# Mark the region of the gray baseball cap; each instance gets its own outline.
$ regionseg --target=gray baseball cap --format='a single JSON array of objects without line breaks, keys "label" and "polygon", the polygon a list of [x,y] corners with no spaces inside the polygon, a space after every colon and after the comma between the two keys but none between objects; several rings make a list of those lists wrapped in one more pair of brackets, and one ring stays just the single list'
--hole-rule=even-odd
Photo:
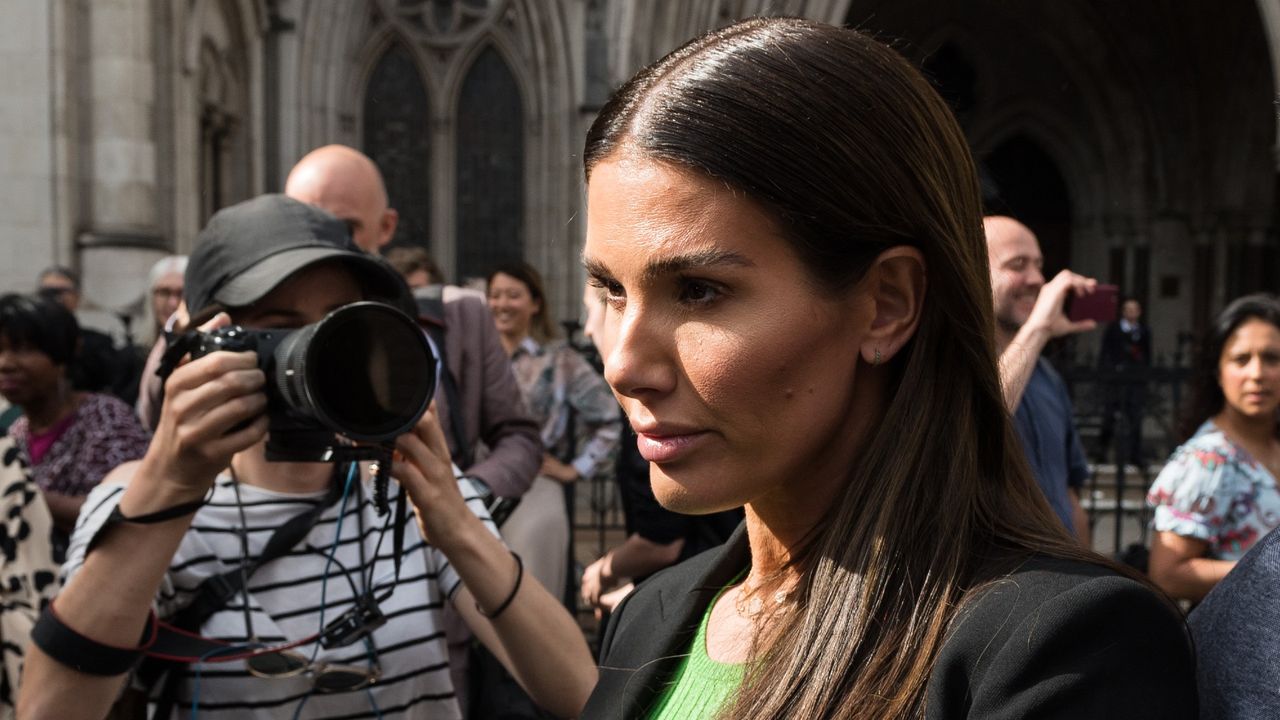
[{"label": "gray baseball cap", "polygon": [[200,233],[185,274],[185,299],[192,318],[201,318],[214,308],[241,308],[253,304],[298,271],[322,261],[338,262],[353,273],[361,284],[367,299],[384,301],[401,308],[412,303],[411,296],[401,276],[381,258],[363,253],[353,244],[346,224],[323,210],[280,194],[265,194],[223,209],[216,213]]}]

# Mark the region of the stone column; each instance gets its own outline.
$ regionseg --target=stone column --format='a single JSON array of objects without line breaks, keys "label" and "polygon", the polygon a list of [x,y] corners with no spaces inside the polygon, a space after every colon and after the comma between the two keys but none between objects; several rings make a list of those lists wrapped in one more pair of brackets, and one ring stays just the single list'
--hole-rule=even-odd
[{"label": "stone column", "polygon": [[0,63],[5,68],[0,74],[0,94],[5,98],[0,113],[0,220],[0,291],[32,292],[40,268],[54,262],[70,262],[68,248],[60,248],[55,228],[53,120],[50,82],[51,74],[54,3],[22,0],[0,0]]},{"label": "stone column", "polygon": [[153,262],[168,251],[168,242],[160,233],[158,209],[156,119],[156,78],[153,5],[149,0],[95,0],[86,4],[88,59],[81,103],[82,121],[82,213],[76,240],[84,286],[85,308],[84,321],[117,330],[112,316],[137,313],[145,299],[146,274]]}]

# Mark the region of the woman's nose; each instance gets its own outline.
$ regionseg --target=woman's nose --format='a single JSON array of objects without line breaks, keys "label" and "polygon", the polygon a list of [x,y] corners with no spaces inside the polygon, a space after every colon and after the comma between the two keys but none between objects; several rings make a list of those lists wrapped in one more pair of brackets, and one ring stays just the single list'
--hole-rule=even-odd
[{"label": "woman's nose", "polygon": [[639,399],[671,392],[676,386],[676,377],[673,335],[661,326],[661,319],[632,307],[622,313],[613,327],[606,326],[602,332],[611,346],[605,358],[605,379],[618,394]]},{"label": "woman's nose", "polygon": [[1246,376],[1252,379],[1257,379],[1262,377],[1264,369],[1264,362],[1261,355],[1254,355],[1245,366],[1245,370]]}]

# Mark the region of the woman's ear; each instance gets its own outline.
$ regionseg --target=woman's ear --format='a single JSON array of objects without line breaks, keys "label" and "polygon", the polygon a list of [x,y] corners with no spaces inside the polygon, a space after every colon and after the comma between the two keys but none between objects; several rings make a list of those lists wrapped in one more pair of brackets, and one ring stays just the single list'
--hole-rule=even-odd
[{"label": "woman's ear", "polygon": [[874,261],[864,277],[863,286],[864,297],[874,304],[874,315],[869,329],[863,340],[860,352],[866,362],[873,365],[887,363],[911,339],[918,325],[927,285],[927,271],[922,253],[916,248],[909,246],[895,246],[881,253]]}]

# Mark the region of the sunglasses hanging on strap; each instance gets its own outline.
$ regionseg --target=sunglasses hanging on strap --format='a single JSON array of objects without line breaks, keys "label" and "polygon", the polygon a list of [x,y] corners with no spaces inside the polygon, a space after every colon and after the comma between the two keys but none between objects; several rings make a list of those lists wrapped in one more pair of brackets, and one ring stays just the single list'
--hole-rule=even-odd
[{"label": "sunglasses hanging on strap", "polygon": [[[149,688],[163,683],[156,707],[173,709],[180,673],[174,672],[179,664],[245,660],[255,667],[259,665],[273,666],[275,660],[288,657],[287,650],[317,641],[327,649],[348,645],[369,636],[371,632],[386,622],[377,603],[391,593],[389,589],[381,598],[373,598],[367,593],[358,597],[352,607],[326,625],[320,632],[299,640],[275,646],[255,647],[203,637],[197,633],[206,620],[225,606],[228,601],[244,589],[249,577],[260,567],[285,555],[305,538],[324,512],[342,498],[345,482],[338,464],[327,495],[313,507],[293,517],[271,535],[258,558],[221,574],[208,577],[198,586],[193,601],[168,622],[159,622],[155,640],[145,652],[146,658],[138,672],[139,677]],[[401,489],[396,498],[393,533],[395,579],[399,579],[404,543],[404,525],[407,518],[406,493]],[[391,462],[378,462],[373,501],[382,515],[389,509],[384,485]],[[289,672],[253,673],[277,677],[289,676]]]}]

